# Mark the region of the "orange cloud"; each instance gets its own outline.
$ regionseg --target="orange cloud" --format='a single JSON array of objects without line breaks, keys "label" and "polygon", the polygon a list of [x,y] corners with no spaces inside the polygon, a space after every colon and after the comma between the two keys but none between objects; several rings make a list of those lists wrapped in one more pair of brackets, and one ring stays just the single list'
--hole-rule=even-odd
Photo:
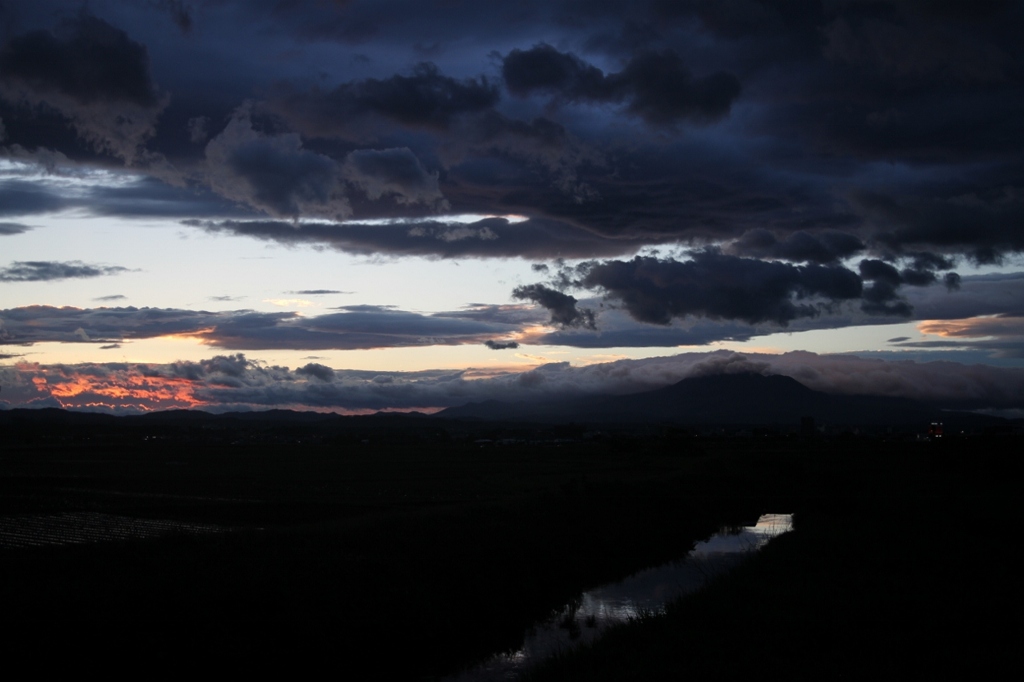
[{"label": "orange cloud", "polygon": [[952,320],[927,320],[920,322],[917,326],[918,330],[924,334],[945,337],[968,338],[1014,336],[1024,334],[1024,317],[1002,316],[981,316],[976,317]]},{"label": "orange cloud", "polygon": [[144,376],[133,371],[123,371],[101,376],[63,369],[53,371],[48,377],[36,376],[31,381],[40,389],[57,399],[65,407],[101,407],[115,408],[131,407],[147,410],[152,409],[193,408],[206,404],[194,396],[193,382],[188,379]]}]

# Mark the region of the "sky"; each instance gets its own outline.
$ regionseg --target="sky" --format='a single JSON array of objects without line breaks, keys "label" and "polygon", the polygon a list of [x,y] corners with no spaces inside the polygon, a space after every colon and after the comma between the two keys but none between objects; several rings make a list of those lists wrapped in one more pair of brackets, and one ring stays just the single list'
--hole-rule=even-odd
[{"label": "sky", "polygon": [[521,0],[484,3],[450,0],[0,0],[0,407],[59,407],[125,412],[191,407],[216,411],[280,408],[362,413],[380,410],[435,410],[476,400],[645,391],[709,370],[785,373],[820,391],[928,398],[956,408],[1024,415],[1024,2],[1009,0]]}]

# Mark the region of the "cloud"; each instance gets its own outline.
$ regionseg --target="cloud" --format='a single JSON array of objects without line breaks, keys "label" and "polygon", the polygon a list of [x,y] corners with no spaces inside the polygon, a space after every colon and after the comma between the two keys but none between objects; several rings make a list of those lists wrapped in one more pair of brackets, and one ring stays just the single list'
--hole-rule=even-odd
[{"label": "cloud", "polygon": [[[758,336],[777,332],[779,328],[774,324],[754,325],[741,322],[692,317],[674,320],[668,325],[654,325],[637,321],[631,317],[627,311],[605,306],[595,320],[595,328],[566,328],[531,334],[523,340],[536,345],[560,345],[591,349],[620,347],[667,348],[682,346],[700,346],[721,341],[745,341]],[[846,326],[850,320],[826,320],[822,318],[813,318],[814,322],[824,328],[835,326]]]},{"label": "cloud", "polygon": [[310,376],[325,382],[329,382],[333,380],[335,375],[334,370],[328,367],[318,363],[308,363],[308,364],[295,370],[295,374]]},{"label": "cloud", "polygon": [[549,45],[542,43],[528,50],[513,49],[503,60],[502,73],[509,91],[522,97],[537,92],[546,92],[568,102],[625,103],[627,112],[657,126],[670,125],[682,120],[699,123],[709,123],[720,119],[727,114],[740,92],[740,84],[735,75],[722,71],[700,78],[694,78],[674,50],[644,51],[634,56],[620,72],[608,75],[572,54],[559,52]]},{"label": "cloud", "polygon": [[1024,358],[1024,315],[1000,315],[944,320],[926,320],[917,325],[918,329],[923,335],[941,337],[940,340],[913,341],[902,337],[897,344],[900,348],[933,349],[941,349],[946,348],[980,350],[986,352],[990,357],[1019,359]]},{"label": "cloud", "polygon": [[[5,342],[25,345],[44,342],[78,342],[82,340],[75,332],[80,328],[95,342],[109,343],[130,339],[141,339],[176,334],[185,334],[211,327],[226,314],[186,310],[124,307],[77,308],[36,305],[0,310],[0,327],[3,331]],[[288,313],[267,313],[268,318],[275,319],[292,315]]]},{"label": "cloud", "polygon": [[1012,272],[981,275],[970,275],[959,278],[960,286],[952,290],[940,287],[917,287],[906,290],[906,298],[912,304],[916,317],[923,319],[959,319],[999,314],[1024,315],[1024,300],[1019,292],[1024,291],[1024,273]]},{"label": "cloud", "polygon": [[168,14],[170,18],[183,34],[187,34],[192,30],[193,22],[189,6],[182,0],[149,0],[152,5]]},{"label": "cloud", "polygon": [[[590,347],[708,342],[786,330],[1020,314],[1019,280],[962,277],[953,267],[981,263],[1013,269],[1024,246],[1024,81],[1021,13],[1015,3],[832,2],[807,5],[741,0],[634,3],[499,2],[492,8],[441,8],[414,3],[228,2],[193,15],[189,2],[140,0],[126,10],[100,3],[88,13],[55,14],[59,1],[6,4],[0,59],[0,118],[3,127],[0,211],[0,234],[20,234],[34,215],[76,210],[92,216],[193,218],[190,225],[221,234],[391,257],[581,259],[591,263],[571,276],[578,289],[548,280],[524,300],[540,324],[593,308],[593,323],[530,333],[513,324],[473,341],[557,342]],[[371,343],[322,333],[293,318],[262,319],[236,316],[210,318],[246,344],[268,343],[275,333],[290,343]],[[941,336],[922,341],[942,348],[1011,353],[1003,337]],[[60,332],[105,338],[87,320]],[[464,224],[438,214],[450,212],[491,217]],[[420,59],[416,46],[428,47],[436,64],[409,65]],[[651,257],[647,245],[667,245],[673,257]],[[111,154],[135,166],[110,174]],[[173,173],[157,167],[156,150],[176,165]],[[578,299],[570,306],[549,293]]]},{"label": "cloud", "polygon": [[541,284],[522,285],[512,291],[513,298],[524,300],[530,300],[549,310],[551,314],[551,323],[560,325],[564,327],[580,327],[590,329],[595,329],[595,313],[589,309],[576,307],[578,300],[574,297]]},{"label": "cloud", "polygon": [[[772,321],[757,324],[691,315],[673,319],[669,325],[654,325],[634,319],[628,308],[602,308],[600,316],[589,301],[585,308],[573,297],[543,285],[529,285],[524,299],[539,305],[498,305],[474,304],[463,309],[428,315],[374,306],[346,306],[325,315],[306,317],[292,311],[268,313],[248,310],[216,311],[123,307],[88,308],[33,306],[0,310],[0,342],[23,345],[46,342],[111,343],[171,335],[189,337],[212,347],[242,350],[283,349],[353,349],[497,343],[556,345],[589,348],[701,345],[723,340],[742,341],[779,331],[780,327]],[[1024,316],[1019,293],[1022,275],[1004,276],[965,276],[961,290],[950,292],[940,287],[912,288],[907,297],[919,320],[962,320],[1013,310]],[[852,306],[847,309],[830,311],[825,307],[819,316],[794,319],[787,328],[792,331],[839,328],[867,324],[886,324],[897,320],[888,315],[871,316]],[[938,348],[970,348],[999,357],[1010,357],[1008,346],[985,345],[984,339],[942,339]],[[544,325],[567,323],[559,329],[544,329]]]},{"label": "cloud", "polygon": [[145,47],[129,38],[127,33],[83,11],[75,17],[62,19],[54,31],[38,30],[13,37],[0,49],[0,96],[9,101],[35,107],[51,107],[67,118],[80,136],[99,151],[120,157],[130,164],[143,156],[142,145],[154,133],[157,117],[169,101],[157,89],[150,75],[149,56]]},{"label": "cloud", "polygon": [[215,233],[225,233],[291,245],[305,244],[322,245],[341,251],[360,254],[412,255],[445,258],[487,257],[510,258],[583,258],[634,253],[649,239],[609,239],[560,221],[533,219],[512,223],[507,218],[492,217],[469,223],[446,222],[441,218],[431,219],[399,220],[383,224],[348,222],[339,224],[312,222],[291,223],[276,221],[213,221],[186,219],[184,224]]},{"label": "cloud", "polygon": [[209,129],[210,119],[206,116],[195,116],[188,120],[188,125],[189,138],[192,143],[198,144],[206,142],[209,138]]},{"label": "cloud", "polygon": [[225,197],[253,206],[275,216],[295,219],[302,215],[341,219],[351,214],[351,208],[345,194],[340,165],[330,157],[305,149],[299,135],[294,133],[264,134],[254,129],[248,106],[243,106],[235,112],[226,128],[206,145],[206,157],[211,187]]},{"label": "cloud", "polygon": [[306,290],[300,290],[289,292],[290,293],[300,295],[318,295],[341,294],[350,294],[354,292],[349,292],[337,290],[323,289],[310,289]]},{"label": "cloud", "polygon": [[811,233],[800,230],[785,235],[780,239],[770,231],[762,228],[749,230],[724,248],[725,253],[744,257],[780,259],[796,262],[809,262],[823,264],[837,263],[864,250],[867,245],[855,235],[832,230],[825,230],[819,233]]},{"label": "cloud", "polygon": [[19,223],[5,222],[0,222],[0,236],[10,236],[26,232],[32,229],[31,227]]},{"label": "cloud", "polygon": [[438,186],[438,174],[427,172],[413,153],[407,147],[381,150],[364,149],[351,152],[346,158],[342,173],[346,179],[361,189],[374,202],[387,194],[400,204],[422,204],[438,209],[448,208]]},{"label": "cloud", "polygon": [[486,400],[528,401],[586,395],[624,394],[660,388],[690,376],[736,371],[753,371],[791,376],[814,390],[850,395],[880,395],[919,399],[958,409],[1019,409],[1024,406],[1024,370],[947,362],[890,361],[847,355],[820,355],[804,352],[769,355],[718,351],[612,362],[573,367],[566,363],[550,363],[528,371],[478,378],[461,371],[382,372],[338,369],[312,363],[295,370],[254,361],[241,354],[216,356],[204,361],[166,364],[112,363],[49,366],[25,363],[0,367],[5,399],[13,406],[28,406],[48,399],[57,406],[98,408],[125,411],[193,407],[216,411],[276,407],[357,410],[436,408]]},{"label": "cloud", "polygon": [[128,296],[117,294],[115,295],[110,295],[98,297],[94,298],[93,300],[106,302],[111,301],[125,300]]},{"label": "cloud", "polygon": [[897,253],[909,250],[926,249],[946,253],[963,252],[978,263],[998,262],[1001,253],[1024,250],[1024,238],[1017,227],[1024,218],[1024,189],[1007,185],[985,188],[974,186],[954,186],[936,189],[927,196],[911,194],[900,196],[879,192],[861,192],[854,195],[854,200],[878,231],[874,236],[879,243]]},{"label": "cloud", "polygon": [[305,92],[281,91],[265,105],[304,135],[362,140],[375,136],[380,127],[377,117],[401,126],[444,131],[460,116],[488,109],[498,102],[498,89],[484,78],[459,80],[441,74],[436,66],[430,63],[420,63],[408,76],[399,74],[383,79],[372,78],[345,83],[327,92],[316,87]]},{"label": "cloud", "polygon": [[518,332],[520,323],[514,317],[507,319],[465,311],[428,315],[374,306],[345,306],[339,311],[308,318],[293,312],[265,313],[245,310],[216,312],[133,307],[83,309],[70,307],[28,306],[0,311],[0,329],[4,343],[25,345],[44,342],[89,342],[106,343],[171,335],[191,337],[206,345],[234,350],[287,349],[324,350],[474,344]]},{"label": "cloud", "polygon": [[158,104],[159,96],[149,74],[148,54],[145,47],[131,40],[125,32],[94,16],[83,13],[76,17],[62,20],[55,32],[37,31],[17,36],[9,40],[0,52],[0,78],[8,85],[15,83],[43,93],[56,92],[70,97],[84,105],[100,101],[124,101],[143,107],[152,107]]},{"label": "cloud", "polygon": [[741,354],[722,354],[718,355],[711,355],[703,361],[693,366],[689,374],[690,377],[745,373],[768,374],[771,366],[768,362],[752,360]]},{"label": "cloud", "polygon": [[797,318],[816,316],[826,307],[834,303],[859,298],[862,292],[861,280],[856,274],[840,266],[805,265],[800,266],[727,256],[712,250],[694,252],[687,262],[639,255],[630,261],[595,261],[582,264],[570,276],[572,285],[603,292],[608,299],[620,304],[637,321],[655,324],[669,324],[672,319],[692,315],[714,319],[741,320],[752,324],[770,321],[782,325]]},{"label": "cloud", "polygon": [[52,261],[15,261],[10,266],[0,269],[0,281],[11,282],[42,281],[53,281],[76,278],[89,278],[117,274],[130,271],[126,268],[118,266],[107,266],[86,264],[79,261],[58,262]]},{"label": "cloud", "polygon": [[493,350],[515,349],[519,347],[519,343],[515,341],[498,341],[487,339],[489,340],[484,341],[484,345]]},{"label": "cloud", "polygon": [[21,216],[31,214],[52,213],[60,210],[68,206],[70,202],[58,193],[28,181],[14,179],[0,180],[0,216]]}]

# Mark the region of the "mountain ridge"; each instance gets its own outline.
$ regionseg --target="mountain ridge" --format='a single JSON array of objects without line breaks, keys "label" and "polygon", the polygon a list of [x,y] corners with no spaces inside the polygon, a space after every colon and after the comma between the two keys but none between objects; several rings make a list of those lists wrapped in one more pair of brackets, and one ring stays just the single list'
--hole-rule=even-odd
[{"label": "mountain ridge", "polygon": [[688,377],[668,386],[627,395],[548,399],[532,403],[501,403],[494,400],[445,409],[435,414],[434,418],[549,422],[616,423],[666,422],[684,425],[798,425],[808,416],[817,423],[879,426],[917,424],[953,419],[965,423],[995,423],[998,419],[970,413],[946,411],[924,402],[907,398],[832,394],[816,391],[788,376],[744,372]]}]

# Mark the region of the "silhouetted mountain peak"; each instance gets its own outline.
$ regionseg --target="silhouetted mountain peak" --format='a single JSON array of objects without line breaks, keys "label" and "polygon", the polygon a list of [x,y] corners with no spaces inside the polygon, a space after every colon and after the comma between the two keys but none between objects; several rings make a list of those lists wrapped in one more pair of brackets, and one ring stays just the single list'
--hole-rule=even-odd
[{"label": "silhouetted mountain peak", "polygon": [[769,375],[753,372],[739,372],[737,373],[709,374],[687,377],[668,387],[657,390],[669,393],[675,393],[699,391],[709,392],[743,392],[757,394],[770,393],[776,395],[781,394],[807,396],[815,392],[791,377],[780,375]]}]

